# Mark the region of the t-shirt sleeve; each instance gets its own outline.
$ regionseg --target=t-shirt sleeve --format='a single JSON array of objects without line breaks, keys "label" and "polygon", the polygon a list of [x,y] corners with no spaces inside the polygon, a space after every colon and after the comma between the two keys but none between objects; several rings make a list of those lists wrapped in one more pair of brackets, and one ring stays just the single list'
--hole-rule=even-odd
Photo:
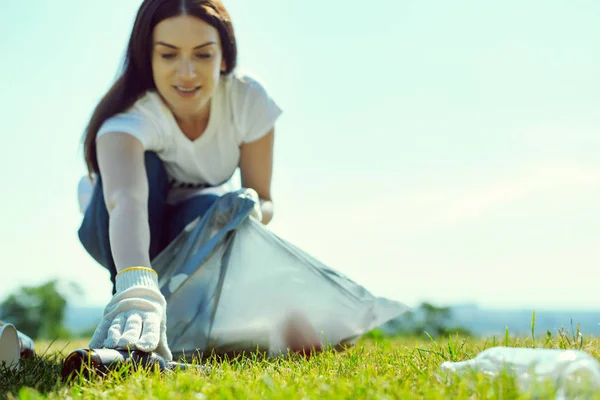
[{"label": "t-shirt sleeve", "polygon": [[137,138],[143,145],[145,151],[159,151],[161,146],[159,131],[154,123],[146,116],[142,114],[133,112],[126,112],[114,116],[108,119],[103,123],[98,132],[97,137],[108,133],[119,132],[129,134]]},{"label": "t-shirt sleeve", "polygon": [[235,102],[237,106],[234,112],[242,135],[241,140],[242,143],[249,143],[260,139],[274,127],[276,121],[282,113],[282,110],[270,96],[264,86],[257,79],[245,76],[239,79],[234,90],[234,94],[237,98]]}]

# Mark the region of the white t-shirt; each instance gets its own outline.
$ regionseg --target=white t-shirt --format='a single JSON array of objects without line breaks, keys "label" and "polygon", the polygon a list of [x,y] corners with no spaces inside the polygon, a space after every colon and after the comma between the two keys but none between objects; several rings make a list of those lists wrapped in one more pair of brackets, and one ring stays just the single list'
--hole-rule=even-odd
[{"label": "white t-shirt", "polygon": [[271,130],[282,111],[269,95],[263,85],[255,78],[240,72],[233,72],[229,77],[222,77],[211,102],[211,112],[206,130],[200,137],[193,141],[186,137],[179,127],[171,111],[156,92],[150,90],[128,110],[106,120],[99,130],[97,136],[118,132],[128,133],[139,139],[146,151],[155,151],[163,162],[172,185],[168,199],[168,203],[176,203],[199,193],[198,185],[220,187],[227,184],[238,167],[241,145],[258,140]]}]

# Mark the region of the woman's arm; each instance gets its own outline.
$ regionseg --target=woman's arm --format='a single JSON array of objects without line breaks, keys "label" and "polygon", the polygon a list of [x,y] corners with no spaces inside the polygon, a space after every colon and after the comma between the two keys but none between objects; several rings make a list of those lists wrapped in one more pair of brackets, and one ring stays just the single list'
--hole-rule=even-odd
[{"label": "woman's arm", "polygon": [[273,161],[274,137],[274,129],[262,137],[254,142],[243,144],[240,149],[240,167],[242,187],[254,189],[261,200],[261,209],[263,216],[262,223],[266,225],[271,221],[274,212],[271,194],[271,188]]},{"label": "woman's arm", "polygon": [[97,140],[97,151],[100,174],[102,178],[105,201],[109,216],[109,237],[114,261],[118,271],[134,266],[140,266],[151,267],[149,254],[150,236],[148,217],[148,184],[145,166],[143,145],[139,140],[129,134],[121,133],[111,133],[100,136]]},{"label": "woman's arm", "polygon": [[113,258],[118,272],[115,279],[116,293],[106,307],[103,316],[89,344],[90,348],[134,348],[146,352],[156,352],[168,361],[172,360],[172,354],[169,348],[166,333],[166,300],[160,291],[157,273],[151,269],[149,251],[150,236],[148,216],[148,188],[143,145],[137,138],[125,133],[110,133],[97,138],[97,151],[100,174],[102,178],[105,201],[109,214],[109,238],[111,245]]}]

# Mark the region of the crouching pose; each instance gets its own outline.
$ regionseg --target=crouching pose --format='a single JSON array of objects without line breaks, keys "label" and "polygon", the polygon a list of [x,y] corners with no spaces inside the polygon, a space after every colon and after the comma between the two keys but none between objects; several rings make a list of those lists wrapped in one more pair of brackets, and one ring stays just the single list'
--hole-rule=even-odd
[{"label": "crouching pose", "polygon": [[237,48],[232,21],[220,0],[144,0],[139,9],[132,31],[121,75],[97,105],[86,130],[84,143],[85,157],[94,189],[79,232],[80,241],[91,256],[110,271],[114,295],[107,306],[90,344],[92,348],[128,348],[156,352],[167,360],[173,359],[166,338],[166,301],[159,289],[157,275],[150,262],[190,223],[200,216],[228,189],[227,183],[239,166],[242,185],[258,204],[252,216],[267,225],[272,217],[271,183],[275,122],[282,112],[257,79],[238,71],[236,67]]}]

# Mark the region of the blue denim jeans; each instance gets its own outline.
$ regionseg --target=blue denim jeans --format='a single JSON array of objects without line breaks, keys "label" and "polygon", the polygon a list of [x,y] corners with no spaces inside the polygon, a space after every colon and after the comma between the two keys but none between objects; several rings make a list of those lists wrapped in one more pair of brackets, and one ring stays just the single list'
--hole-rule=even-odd
[{"label": "blue denim jeans", "polygon": [[[167,204],[166,201],[170,186],[167,173],[161,160],[154,152],[145,152],[145,163],[149,186],[148,210],[150,233],[150,260],[154,259],[184,228],[188,224],[198,217],[203,215],[220,196],[209,194],[194,197],[176,205]],[[98,177],[90,203],[84,215],[82,223],[78,231],[79,238],[86,251],[100,264],[109,270],[114,293],[116,292],[115,281],[117,270],[113,259],[109,237],[109,215],[105,204],[101,177]]]}]

